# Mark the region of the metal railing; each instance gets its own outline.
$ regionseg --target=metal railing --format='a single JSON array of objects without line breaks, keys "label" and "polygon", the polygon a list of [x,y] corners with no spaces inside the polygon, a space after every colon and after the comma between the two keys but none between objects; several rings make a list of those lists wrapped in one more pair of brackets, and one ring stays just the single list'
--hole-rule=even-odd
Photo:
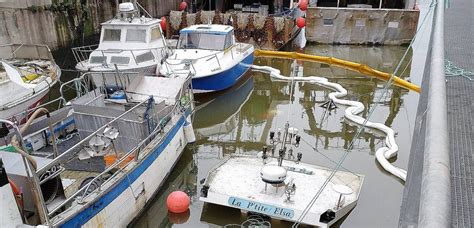
[{"label": "metal railing", "polygon": [[0,59],[38,59],[54,61],[53,55],[52,55],[51,51],[47,45],[37,44],[8,44],[4,45],[0,45]]},{"label": "metal railing", "polygon": [[[71,49],[76,62],[85,68],[85,63],[89,62],[90,55],[94,52],[100,52],[101,56],[106,58],[101,64],[107,67],[115,65],[112,63],[108,63],[107,58],[113,54],[121,54],[118,56],[125,56],[122,54],[130,53],[135,64],[137,65],[143,62],[153,60],[153,62],[158,62],[162,58],[164,58],[167,54],[167,47],[152,48],[142,49],[118,49],[104,50],[98,49],[98,44],[92,45],[77,47]],[[137,51],[138,52],[144,52],[145,51],[150,51],[153,55],[153,59],[146,60],[142,61],[137,60]],[[140,53],[140,55],[145,53]],[[101,63],[96,63],[99,64]]]},{"label": "metal railing", "polygon": [[[169,75],[176,75],[175,69],[171,66],[176,66],[189,65],[189,72],[193,73],[195,75],[197,72],[195,67],[194,64],[200,60],[205,59],[206,61],[207,62],[215,58],[219,68],[216,70],[221,70],[222,66],[217,55],[221,53],[219,52],[220,53],[216,53],[204,56],[199,58],[193,59],[183,59],[181,62],[177,63],[171,63],[165,60],[163,64],[166,68]],[[237,55],[237,56],[242,54],[252,46],[246,44],[245,49],[242,47],[242,43],[238,43],[233,45],[233,46],[229,48],[229,51],[223,51],[224,56],[227,52],[230,52],[231,54],[232,59],[234,59],[234,49],[236,49]],[[192,68],[194,72],[191,72],[191,67]]]},{"label": "metal railing", "polygon": [[447,121],[446,81],[444,67],[444,0],[437,0],[434,19],[433,20],[433,28],[431,48],[431,58],[429,75],[424,75],[430,77],[428,88],[428,101],[426,113],[426,133],[424,151],[423,168],[418,226],[421,227],[451,227],[451,193],[449,140]]},{"label": "metal railing", "polygon": [[[112,181],[118,181],[117,176],[124,175],[119,178],[128,178],[125,168],[131,164],[145,158],[144,156],[140,157],[141,153],[146,150],[150,142],[158,136],[161,138],[155,143],[159,144],[166,138],[171,131],[171,128],[165,128],[166,125],[159,124],[164,120],[169,120],[175,115],[184,115],[184,107],[188,105],[192,105],[192,101],[187,104],[183,104],[181,99],[177,99],[175,103],[171,108],[167,106],[160,110],[154,110],[152,114],[148,118],[153,120],[156,124],[152,131],[135,146],[115,160],[115,162],[93,178],[90,182],[86,184],[69,196],[59,204],[50,210],[47,210],[47,218],[51,219],[56,216],[58,211],[69,205],[77,205],[70,202],[77,201],[81,206],[88,197],[99,197],[104,191],[104,186],[110,186]],[[65,160],[69,160],[68,156],[76,151],[83,145],[87,144],[88,140],[97,135],[99,135],[109,126],[118,121],[130,121],[123,118],[127,115],[140,107],[146,106],[152,97],[138,103],[131,108],[111,120],[68,149],[52,161],[41,168],[33,174],[38,177],[41,176],[51,168],[62,164]],[[83,94],[83,90],[89,89],[87,81],[83,81],[89,74],[84,74],[79,78],[67,83],[74,84],[74,88],[80,88],[81,92],[77,94]],[[189,89],[190,83],[185,83],[178,94],[181,98],[185,92]],[[159,116],[160,112],[167,110],[165,116]],[[91,186],[95,184],[99,186],[91,190]],[[61,91],[68,86],[62,85]],[[96,97],[100,97],[102,94],[96,94]],[[110,176],[111,170],[115,172]],[[191,80],[190,75],[187,80]],[[127,161],[131,157],[135,158]],[[84,85],[79,85],[81,83]],[[59,171],[64,171],[64,169]]]}]

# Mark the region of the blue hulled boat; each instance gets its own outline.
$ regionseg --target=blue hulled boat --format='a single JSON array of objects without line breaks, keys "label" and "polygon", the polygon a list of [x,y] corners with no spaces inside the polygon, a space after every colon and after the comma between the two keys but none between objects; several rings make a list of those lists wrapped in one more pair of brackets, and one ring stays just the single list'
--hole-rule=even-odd
[{"label": "blue hulled boat", "polygon": [[200,93],[213,92],[227,89],[234,85],[245,73],[253,62],[253,55],[254,49],[253,45],[244,43],[236,43],[234,35],[234,30],[232,26],[212,24],[214,25],[194,25],[181,30],[177,46],[172,55],[167,58],[163,63],[160,69],[160,74],[169,77],[186,74],[192,74],[192,85],[195,93]]}]

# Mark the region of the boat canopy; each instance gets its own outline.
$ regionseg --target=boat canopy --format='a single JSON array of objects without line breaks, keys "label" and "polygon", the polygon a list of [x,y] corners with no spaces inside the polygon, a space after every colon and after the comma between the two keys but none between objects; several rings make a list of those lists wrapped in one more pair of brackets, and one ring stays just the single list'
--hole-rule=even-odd
[{"label": "boat canopy", "polygon": [[180,31],[180,36],[177,48],[180,49],[196,49],[215,50],[219,51],[227,49],[235,43],[233,28],[232,26],[222,25],[193,25]]}]

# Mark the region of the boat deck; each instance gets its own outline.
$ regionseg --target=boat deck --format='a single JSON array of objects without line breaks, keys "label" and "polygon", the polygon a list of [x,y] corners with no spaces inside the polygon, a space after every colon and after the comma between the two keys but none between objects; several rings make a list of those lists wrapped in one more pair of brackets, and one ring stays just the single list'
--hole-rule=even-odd
[{"label": "boat deck", "polygon": [[[325,168],[303,163],[296,164],[295,162],[285,160],[282,165],[288,170],[286,180],[288,181],[292,180],[296,187],[295,194],[288,201],[285,192],[285,186],[277,187],[270,184],[266,184],[262,181],[260,172],[263,166],[262,159],[252,156],[234,155],[227,158],[215,169],[211,171],[205,184],[209,186],[208,197],[201,197],[201,200],[206,202],[244,209],[240,206],[231,204],[232,199],[242,202],[250,202],[249,207],[252,203],[259,204],[273,209],[278,208],[294,211],[294,216],[280,216],[276,213],[265,211],[253,208],[248,209],[248,210],[278,217],[291,221],[297,220],[301,211],[303,211],[319,189],[330,175],[332,170]],[[343,185],[353,189],[352,193],[344,196],[343,208],[349,205],[354,206],[358,198],[364,177],[362,176],[348,172],[338,171],[325,188],[316,202],[311,208],[307,217],[311,217],[314,220],[319,220],[320,216],[329,209],[334,209],[341,195],[332,188],[337,185]],[[267,165],[277,165],[277,159],[269,157]]]}]

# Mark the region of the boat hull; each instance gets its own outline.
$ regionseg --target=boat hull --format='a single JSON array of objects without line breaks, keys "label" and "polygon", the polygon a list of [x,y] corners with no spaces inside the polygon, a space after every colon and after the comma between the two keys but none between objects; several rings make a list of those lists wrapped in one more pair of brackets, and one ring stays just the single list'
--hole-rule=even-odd
[{"label": "boat hull", "polygon": [[184,132],[185,119],[182,116],[176,123],[161,143],[156,145],[150,153],[132,170],[99,198],[88,205],[85,209],[66,219],[59,221],[55,221],[55,226],[68,227],[126,227],[140,212],[152,198],[154,194],[160,187],[180,157],[187,142]]},{"label": "boat hull", "polygon": [[238,82],[241,78],[248,70],[251,64],[253,64],[254,56],[252,51],[248,56],[246,56],[243,60],[232,67],[224,71],[211,75],[203,77],[196,77],[192,79],[193,92],[198,93],[203,93],[214,92],[223,90],[227,89],[231,87]]},{"label": "boat hull", "polygon": [[35,94],[31,97],[26,99],[15,101],[16,102],[14,106],[8,109],[2,110],[0,112],[0,119],[11,119],[15,121],[23,122],[23,120],[29,115],[25,111],[36,107],[41,103],[42,99],[46,96],[49,91],[49,89],[45,89],[45,90]]}]

